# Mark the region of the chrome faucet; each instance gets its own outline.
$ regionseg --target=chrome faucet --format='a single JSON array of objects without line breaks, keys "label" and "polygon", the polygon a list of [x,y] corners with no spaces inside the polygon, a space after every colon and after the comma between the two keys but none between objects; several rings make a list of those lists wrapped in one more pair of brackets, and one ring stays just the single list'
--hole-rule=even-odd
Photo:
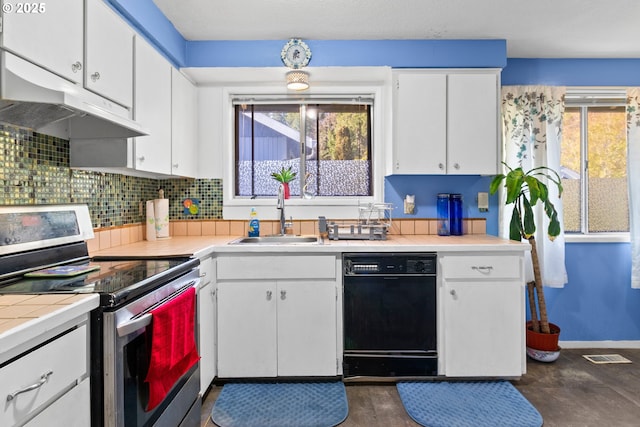
[{"label": "chrome faucet", "polygon": [[293,225],[293,221],[291,216],[290,221],[286,223],[285,216],[285,204],[284,189],[282,185],[278,188],[277,208],[280,212],[279,218],[280,220],[280,235],[286,235],[287,228],[291,228]]}]

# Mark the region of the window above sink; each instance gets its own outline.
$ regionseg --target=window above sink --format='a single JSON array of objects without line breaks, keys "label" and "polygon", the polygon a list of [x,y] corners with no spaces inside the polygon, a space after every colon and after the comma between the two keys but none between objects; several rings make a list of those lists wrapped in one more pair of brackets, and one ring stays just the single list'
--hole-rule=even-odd
[{"label": "window above sink", "polygon": [[[223,219],[237,219],[246,220],[252,207],[256,207],[260,219],[277,219],[275,184],[270,177],[273,194],[254,195],[237,191],[235,180],[237,166],[235,154],[235,104],[242,105],[238,100],[244,99],[253,101],[269,99],[272,104],[300,104],[307,101],[320,100],[350,99],[353,104],[370,103],[370,150],[369,154],[370,172],[369,194],[336,195],[330,194],[305,198],[300,196],[301,187],[287,203],[287,220],[291,215],[295,221],[301,219],[315,219],[322,215],[335,219],[351,219],[357,216],[359,203],[382,202],[385,171],[390,169],[390,135],[391,71],[390,67],[307,67],[310,74],[311,87],[303,94],[286,90],[284,70],[276,68],[199,70],[186,70],[187,74],[194,73],[194,78],[202,84],[200,88],[200,133],[211,136],[200,143],[207,145],[198,150],[202,153],[200,166],[201,178],[222,178],[225,184],[223,188]],[[287,161],[301,156],[292,154]]]}]

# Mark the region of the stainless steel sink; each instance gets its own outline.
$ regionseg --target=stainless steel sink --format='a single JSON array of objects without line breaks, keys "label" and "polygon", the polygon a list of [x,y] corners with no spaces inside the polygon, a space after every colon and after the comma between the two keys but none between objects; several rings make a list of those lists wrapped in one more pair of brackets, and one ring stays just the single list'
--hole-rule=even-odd
[{"label": "stainless steel sink", "polygon": [[321,237],[313,236],[291,235],[267,235],[269,236],[251,237],[243,237],[233,240],[228,244],[261,244],[265,245],[270,244],[305,244],[309,245],[312,244],[319,245],[324,243]]}]

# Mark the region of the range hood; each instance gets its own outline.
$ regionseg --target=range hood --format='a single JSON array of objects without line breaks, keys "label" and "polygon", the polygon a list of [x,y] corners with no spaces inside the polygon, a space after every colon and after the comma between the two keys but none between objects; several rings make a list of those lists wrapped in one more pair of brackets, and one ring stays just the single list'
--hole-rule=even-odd
[{"label": "range hood", "polygon": [[80,84],[76,84],[3,50],[0,54],[0,123],[8,124],[36,130],[63,120],[68,120],[68,139],[97,139],[124,138],[148,135],[147,131],[138,123],[130,119],[130,110],[85,89]]}]

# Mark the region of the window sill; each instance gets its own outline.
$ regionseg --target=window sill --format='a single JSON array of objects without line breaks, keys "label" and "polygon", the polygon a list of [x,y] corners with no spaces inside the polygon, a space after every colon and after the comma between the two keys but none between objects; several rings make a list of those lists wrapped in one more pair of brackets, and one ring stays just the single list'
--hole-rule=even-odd
[{"label": "window sill", "polygon": [[[358,218],[359,212],[358,205],[374,202],[374,197],[363,197],[361,198],[318,198],[308,199],[294,198],[285,200],[285,215],[288,220],[291,216],[294,220],[315,220],[320,216],[335,220],[342,219],[353,219]],[[256,209],[259,219],[279,219],[279,212],[276,207],[276,198],[258,198],[254,199],[234,199],[223,204],[223,219],[248,219],[252,206]]]},{"label": "window sill", "polygon": [[626,243],[630,242],[630,233],[615,233],[581,234],[569,234],[567,233],[564,235],[566,243]]}]

